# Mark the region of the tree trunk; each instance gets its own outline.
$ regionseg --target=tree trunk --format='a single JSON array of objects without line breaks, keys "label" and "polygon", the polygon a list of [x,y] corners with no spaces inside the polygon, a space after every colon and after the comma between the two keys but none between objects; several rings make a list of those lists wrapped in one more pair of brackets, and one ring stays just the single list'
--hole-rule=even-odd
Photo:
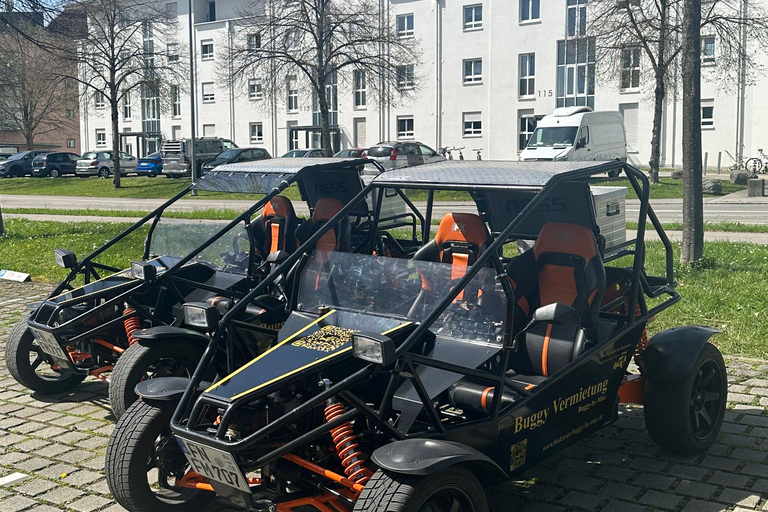
[{"label": "tree trunk", "polygon": [[652,129],[651,156],[649,161],[650,173],[650,182],[653,184],[659,184],[660,152],[660,148],[662,125],[662,119],[663,105],[665,97],[664,75],[661,71],[656,73],[655,79],[654,112]]},{"label": "tree trunk", "polygon": [[318,96],[318,102],[321,116],[322,140],[322,148],[324,149],[325,155],[329,157],[333,155],[333,150],[331,142],[331,132],[329,114],[329,104],[325,84],[321,84],[320,89],[324,92]]},{"label": "tree trunk", "polygon": [[0,235],[1,237],[4,233],[4,227],[1,207],[0,209]]},{"label": "tree trunk", "polygon": [[681,263],[691,263],[700,259],[703,254],[703,215],[701,143],[700,82],[700,46],[701,0],[685,0],[684,7],[682,67],[683,101],[683,181],[684,185],[683,198],[683,238],[681,250]]},{"label": "tree trunk", "polygon": [[113,169],[114,173],[113,178],[113,187],[117,189],[121,188],[121,175],[119,153],[120,155],[119,138],[119,110],[117,100],[110,100],[110,102],[112,133],[112,153]]}]

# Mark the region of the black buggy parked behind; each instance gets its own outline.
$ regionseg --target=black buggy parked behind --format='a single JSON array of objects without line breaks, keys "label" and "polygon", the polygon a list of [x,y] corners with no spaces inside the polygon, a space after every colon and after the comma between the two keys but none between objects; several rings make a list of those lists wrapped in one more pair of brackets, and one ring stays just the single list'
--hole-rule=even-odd
[{"label": "black buggy parked behind", "polygon": [[[383,172],[220,319],[206,304],[192,305],[215,333],[191,379],[157,378],[137,385],[140,397],[119,420],[107,449],[106,479],[116,500],[131,512],[197,510],[218,494],[250,510],[289,512],[312,507],[323,512],[390,510],[487,511],[483,487],[509,478],[616,420],[621,402],[644,404],[646,424],[653,441],[670,450],[693,454],[709,448],[720,430],[726,405],[726,373],[720,352],[708,340],[716,331],[702,327],[677,327],[645,339],[647,320],[679,301],[672,272],[672,248],[648,202],[649,182],[643,173],[624,163],[448,162]],[[450,212],[442,218],[435,237],[411,256],[341,252],[322,240],[338,236],[338,226],[369,192],[380,198],[390,190],[420,189],[428,192],[422,232],[430,233],[435,190],[469,191],[480,214]],[[298,276],[290,303],[291,310],[274,347],[214,382],[204,382],[207,366],[222,352],[229,355],[234,321],[247,305],[285,272]],[[641,201],[636,238],[607,248],[598,229],[588,178],[611,171],[624,172]],[[649,277],[645,270],[645,220],[651,221],[666,250],[666,275]],[[503,257],[503,247],[517,240],[536,240],[532,248],[513,258]],[[377,239],[379,219],[374,216],[370,244]],[[627,372],[632,357],[639,364],[639,373]]]}]

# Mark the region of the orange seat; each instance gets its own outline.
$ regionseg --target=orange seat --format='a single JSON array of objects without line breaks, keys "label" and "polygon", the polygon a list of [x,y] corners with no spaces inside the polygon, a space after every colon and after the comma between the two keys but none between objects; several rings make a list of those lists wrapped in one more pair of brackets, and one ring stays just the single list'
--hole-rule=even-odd
[{"label": "orange seat", "polygon": [[251,223],[257,249],[264,258],[274,252],[281,251],[294,252],[297,246],[296,231],[298,221],[292,203],[288,198],[279,195],[272,198],[265,206],[261,215]]}]

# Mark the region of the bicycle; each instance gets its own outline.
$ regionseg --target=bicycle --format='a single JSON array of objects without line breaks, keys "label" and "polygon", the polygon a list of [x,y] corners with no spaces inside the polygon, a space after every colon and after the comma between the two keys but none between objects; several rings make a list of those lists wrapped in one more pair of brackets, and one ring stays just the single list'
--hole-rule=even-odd
[{"label": "bicycle", "polygon": [[464,157],[462,151],[464,147],[459,148],[455,147],[444,147],[442,148],[438,148],[438,153],[450,160],[453,160],[453,151],[458,151],[459,155],[459,160],[464,160]]},{"label": "bicycle", "polygon": [[476,148],[478,149],[473,149],[471,150],[476,152],[476,159],[478,160],[482,160],[482,153],[481,155],[482,148]]},{"label": "bicycle", "polygon": [[750,158],[746,161],[745,166],[746,170],[751,171],[754,173],[768,173],[768,156],[765,155],[762,148],[758,149],[759,156]]}]

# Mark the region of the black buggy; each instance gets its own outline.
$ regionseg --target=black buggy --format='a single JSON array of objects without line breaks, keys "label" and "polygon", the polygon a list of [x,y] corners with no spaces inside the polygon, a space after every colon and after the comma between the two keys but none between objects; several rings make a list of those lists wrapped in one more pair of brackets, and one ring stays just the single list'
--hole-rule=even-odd
[{"label": "black buggy", "polygon": [[[118,422],[107,449],[106,479],[117,502],[132,512],[198,510],[218,494],[250,510],[279,511],[487,511],[483,486],[503,481],[616,420],[621,403],[643,404],[649,435],[662,447],[682,453],[697,453],[710,447],[721,428],[726,402],[726,374],[721,354],[708,340],[716,331],[703,327],[679,327],[645,338],[647,321],[679,300],[672,271],[672,248],[648,202],[648,179],[627,163],[446,162],[384,172],[341,209],[297,251],[220,319],[210,307],[193,304],[215,332],[192,378],[158,378],[137,385],[140,397]],[[454,211],[443,214],[434,237],[410,257],[343,252],[326,243],[338,235],[338,227],[369,191],[375,197],[407,189],[427,190],[422,233],[430,233],[436,190],[464,190],[473,197],[477,213]],[[282,272],[297,276],[290,314],[274,347],[215,382],[203,382],[206,366],[220,353],[233,351],[229,334],[235,317]],[[615,171],[626,174],[641,202],[636,238],[608,246],[598,227],[589,177]],[[655,228],[667,254],[665,276],[648,276],[644,267],[646,219]],[[512,241],[534,241],[531,248],[513,257]],[[376,241],[378,216],[374,214],[370,244]],[[629,372],[632,358],[640,369]]]}]

